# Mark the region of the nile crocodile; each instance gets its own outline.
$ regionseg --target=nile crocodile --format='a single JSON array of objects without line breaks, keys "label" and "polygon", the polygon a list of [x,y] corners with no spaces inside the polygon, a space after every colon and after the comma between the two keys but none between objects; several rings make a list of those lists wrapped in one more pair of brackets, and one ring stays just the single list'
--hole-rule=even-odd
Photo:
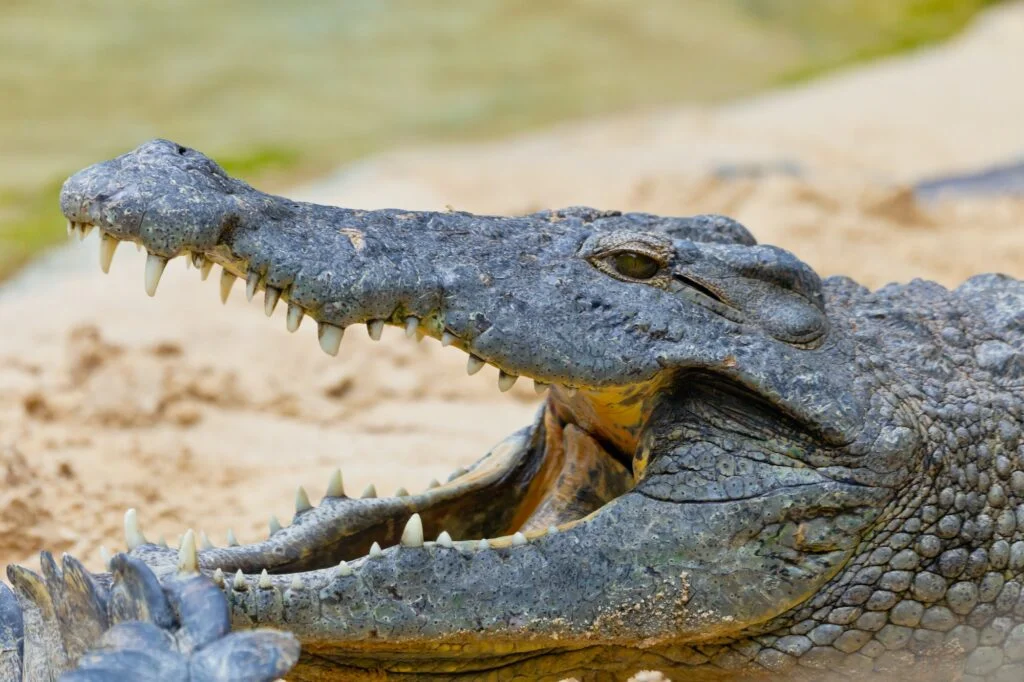
[{"label": "nile crocodile", "polygon": [[74,231],[99,229],[104,270],[122,240],[147,250],[145,288],[153,296],[168,259],[185,255],[206,275],[219,263],[224,297],[240,277],[250,298],[262,289],[267,313],[286,301],[289,330],[311,317],[324,352],[336,355],[345,329],[363,323],[375,339],[387,323],[466,351],[469,372],[496,365],[501,390],[528,376],[548,395],[534,423],[507,438],[472,466],[417,494],[347,496],[338,472],[317,507],[300,488],[293,521],[257,544],[199,549],[190,531],[176,550],[146,541],[133,511],[126,515],[127,554],[114,557],[111,574],[91,575],[69,556],[60,567],[44,553],[42,577],[17,566],[8,570],[19,601],[4,590],[1,669],[38,681],[80,664],[67,680],[131,680],[158,663],[167,679],[212,680],[237,665],[236,678],[270,679],[293,666],[288,679],[547,680],[623,680],[640,669],[660,669],[678,680],[928,679],[1021,682],[1024,672],[1024,283],[1002,275],[978,275],[952,291],[923,280],[870,291],[845,277],[822,278],[782,248],[757,244],[745,227],[723,216],[670,218],[576,207],[515,217],[395,210],[363,211],[301,203],[258,192],[195,150],[158,139],[72,176],[63,187],[60,204]]}]

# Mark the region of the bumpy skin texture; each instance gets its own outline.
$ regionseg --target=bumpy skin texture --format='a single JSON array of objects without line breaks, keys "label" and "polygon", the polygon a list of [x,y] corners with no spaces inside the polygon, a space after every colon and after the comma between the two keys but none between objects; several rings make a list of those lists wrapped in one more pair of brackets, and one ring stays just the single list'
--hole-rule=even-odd
[{"label": "bumpy skin texture", "polygon": [[[166,141],[153,141],[124,156],[82,171],[67,181],[60,200],[68,219],[144,245],[155,262],[188,252],[201,263],[215,261],[276,302],[278,296],[320,323],[322,339],[355,322],[413,324],[512,375],[554,384],[540,418],[444,486],[408,497],[356,500],[336,491],[314,509],[301,504],[292,524],[260,544],[199,552],[202,570],[270,574],[222,584],[235,627],[273,626],[296,634],[304,652],[289,680],[355,679],[377,675],[422,679],[624,679],[641,668],[657,668],[688,680],[928,679],[1009,682],[1024,678],[1024,283],[998,275],[977,276],[953,291],[920,280],[871,292],[843,277],[823,281],[789,252],[757,244],[743,226],[723,217],[667,218],[575,208],[516,218],[396,211],[366,212],[303,204],[263,194],[229,177],[204,155]],[[546,531],[537,519],[538,496],[567,479],[549,475],[557,460],[586,452],[600,473],[578,487],[601,502],[583,510],[548,497],[557,532]],[[104,629],[77,604],[56,614],[57,641],[80,635],[58,666],[68,666]],[[16,667],[49,636],[26,613],[23,655],[13,615],[0,630],[0,666]],[[144,542],[131,551],[167,586],[177,580],[175,552]],[[461,543],[398,542],[399,529],[416,512],[431,538],[444,527]],[[628,492],[605,494],[617,471],[629,477]],[[374,539],[388,549],[362,557]],[[25,606],[40,600],[21,586]]]}]

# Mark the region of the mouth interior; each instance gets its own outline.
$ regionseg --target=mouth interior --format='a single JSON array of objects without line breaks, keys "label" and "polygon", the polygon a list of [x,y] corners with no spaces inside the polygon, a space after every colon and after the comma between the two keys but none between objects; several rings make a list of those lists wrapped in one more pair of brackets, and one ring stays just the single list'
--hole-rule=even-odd
[{"label": "mouth interior", "polygon": [[[634,487],[631,456],[591,434],[586,427],[565,421],[566,406],[579,391],[599,401],[601,393],[586,387],[550,386],[535,380],[539,392],[550,389],[550,394],[534,427],[511,435],[469,468],[456,470],[445,484],[434,482],[422,493],[409,494],[400,489],[394,497],[378,498],[371,485],[359,499],[345,495],[340,473],[336,473],[319,505],[312,506],[304,489],[296,493],[296,517],[284,528],[272,520],[270,536],[262,542],[218,548],[206,545],[200,553],[200,565],[205,569],[250,573],[293,573],[337,566],[402,542],[408,521],[416,513],[422,524],[420,543],[436,537],[438,542],[497,547],[568,528]],[[294,331],[304,316],[314,316],[288,301],[288,291],[279,291],[252,276],[220,246],[209,253],[184,253],[206,280],[214,263],[222,264],[221,293],[225,301],[236,278],[246,279],[246,294],[250,299],[262,288],[268,317],[281,299],[289,304],[288,329]],[[465,349],[458,339],[452,339],[438,320],[401,318],[365,321],[370,337],[378,339],[384,322],[401,325],[409,337],[436,336],[442,343]],[[100,266],[107,271],[120,238],[100,225]],[[146,291],[153,296],[166,261],[149,254],[146,271]],[[499,367],[499,389],[506,392],[519,374]],[[69,233],[83,238],[96,227],[88,223],[69,222]],[[336,332],[320,322],[319,335],[323,349],[333,355],[338,346],[325,345],[324,338]],[[487,361],[470,353],[467,370],[473,374]]]}]

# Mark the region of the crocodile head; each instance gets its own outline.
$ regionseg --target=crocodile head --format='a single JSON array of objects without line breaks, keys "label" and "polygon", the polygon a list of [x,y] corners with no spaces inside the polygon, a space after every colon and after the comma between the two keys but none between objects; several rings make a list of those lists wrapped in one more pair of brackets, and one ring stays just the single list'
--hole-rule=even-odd
[{"label": "crocodile head", "polygon": [[858,357],[855,323],[829,305],[853,284],[821,279],[784,249],[758,245],[742,225],[718,215],[671,219],[577,208],[513,218],[394,210],[362,211],[300,203],[265,194],[229,176],[206,155],[160,139],[72,176],[63,187],[60,206],[74,229],[100,229],[105,268],[120,241],[136,242],[147,250],[146,287],[152,296],[168,258],[192,257],[205,276],[213,263],[223,266],[222,294],[240,277],[250,297],[263,290],[268,314],[284,301],[290,330],[308,317],[317,324],[322,350],[337,355],[344,330],[363,323],[374,338],[387,323],[465,350],[470,373],[487,363],[500,369],[499,389],[527,376],[550,391],[535,423],[503,441],[470,468],[423,492],[391,497],[347,497],[338,473],[317,507],[299,490],[294,521],[257,544],[177,552],[145,541],[131,514],[127,525],[129,549],[162,576],[173,574],[180,561],[216,575],[230,598],[235,626],[275,625],[298,635],[304,652],[296,680],[333,670],[435,673],[439,676],[498,670],[555,678],[579,669],[678,665],[690,647],[754,636],[816,594],[843,569],[876,521],[922,465],[914,417],[872,399],[878,382],[867,358]]}]

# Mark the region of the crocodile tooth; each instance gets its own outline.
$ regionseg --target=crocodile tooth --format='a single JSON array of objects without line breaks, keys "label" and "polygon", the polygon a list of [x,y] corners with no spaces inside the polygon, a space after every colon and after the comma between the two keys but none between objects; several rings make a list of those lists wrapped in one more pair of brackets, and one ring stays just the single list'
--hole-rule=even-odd
[{"label": "crocodile tooth", "polygon": [[94,228],[94,225],[87,223],[81,223],[79,233],[80,240],[84,241]]},{"label": "crocodile tooth", "polygon": [[232,528],[229,528],[226,533],[227,539],[227,545],[230,547],[239,546],[239,543]]},{"label": "crocodile tooth", "polygon": [[367,331],[370,338],[375,341],[380,341],[384,325],[384,321],[379,319],[374,320],[371,320],[366,323]]},{"label": "crocodile tooth", "polygon": [[180,254],[184,257],[184,261],[186,265],[186,270],[191,270],[193,266],[192,255],[188,250],[184,251]]},{"label": "crocodile tooth", "polygon": [[99,548],[99,553],[102,561],[107,571],[111,571],[111,561],[112,557],[110,552],[105,546],[101,545]]},{"label": "crocodile tooth", "polygon": [[414,316],[410,316],[405,319],[405,335],[409,338],[413,338],[417,335],[420,322],[419,318]]},{"label": "crocodile tooth", "polygon": [[224,268],[220,280],[220,298],[222,303],[226,303],[229,297],[232,288],[237,278],[234,274],[225,269]]},{"label": "crocodile tooth", "polygon": [[295,496],[295,501],[296,515],[312,509],[312,507],[308,495],[303,486],[298,486]]},{"label": "crocodile tooth", "polygon": [[353,570],[349,564],[344,559],[338,564],[337,572],[339,577],[345,577],[353,575]]},{"label": "crocodile tooth", "polygon": [[428,490],[440,487],[440,483],[436,478],[432,478],[428,484],[427,490],[428,488]]},{"label": "crocodile tooth", "polygon": [[288,305],[286,321],[286,327],[288,331],[293,333],[299,329],[304,315],[304,309],[293,303],[289,303]]},{"label": "crocodile tooth", "polygon": [[569,386],[565,386],[564,389],[568,397],[574,397],[577,393],[577,388]]},{"label": "crocodile tooth", "polygon": [[213,575],[213,582],[219,587],[223,587],[225,583],[225,579],[224,574],[222,569],[218,567],[215,571]]},{"label": "crocodile tooth", "polygon": [[246,280],[246,299],[251,302],[253,299],[257,290],[261,276],[259,272],[255,270],[250,270],[247,275]]},{"label": "crocodile tooth", "polygon": [[126,511],[124,517],[124,529],[127,547],[129,551],[133,550],[141,545],[146,544],[147,541],[140,529],[137,517],[136,509],[132,508]]},{"label": "crocodile tooth", "polygon": [[483,538],[478,541],[477,546],[478,550],[486,550],[490,548],[490,544],[487,539]]},{"label": "crocodile tooth", "polygon": [[239,591],[244,591],[247,587],[244,574],[241,569],[238,569],[234,577],[232,585],[233,589]]},{"label": "crocodile tooth", "polygon": [[424,538],[423,526],[421,518],[418,513],[414,513],[409,519],[403,531],[400,542],[402,546],[414,548],[423,546]]},{"label": "crocodile tooth", "polygon": [[195,534],[193,530],[189,528],[184,535],[179,549],[177,569],[179,573],[193,573],[198,572],[198,558],[197,554]]},{"label": "crocodile tooth", "polygon": [[517,532],[512,536],[511,545],[514,546],[521,546],[527,544],[527,539],[522,532]]},{"label": "crocodile tooth", "polygon": [[160,279],[168,262],[168,259],[155,254],[148,254],[145,266],[145,290],[149,297],[155,296]]},{"label": "crocodile tooth", "polygon": [[442,531],[437,537],[436,543],[442,547],[449,548],[453,547],[453,543],[452,539],[450,535],[447,531]]},{"label": "crocodile tooth", "polygon": [[76,228],[75,223],[70,220],[67,220],[66,225],[67,236],[72,236],[76,232]]},{"label": "crocodile tooth", "polygon": [[200,530],[200,549],[206,550],[215,549],[215,547],[204,530]]},{"label": "crocodile tooth", "polygon": [[135,245],[137,252],[142,252],[143,248],[142,244],[140,242],[136,242]]},{"label": "crocodile tooth", "polygon": [[535,392],[539,395],[544,394],[549,388],[549,384],[534,379],[533,384]]},{"label": "crocodile tooth", "polygon": [[336,356],[340,348],[340,344],[344,333],[344,329],[330,324],[322,322],[318,324],[318,336],[320,345],[323,351],[332,356]]},{"label": "crocodile tooth", "polygon": [[398,487],[395,492],[395,497],[405,497],[409,496],[409,493],[405,487]]},{"label": "crocodile tooth", "polygon": [[214,264],[212,260],[205,258],[200,268],[200,275],[202,281],[206,281],[208,278],[212,270]]},{"label": "crocodile tooth", "polygon": [[293,591],[300,591],[304,589],[304,583],[298,575],[294,575],[289,588]]},{"label": "crocodile tooth", "polygon": [[450,482],[458,478],[467,473],[467,469],[463,467],[458,467],[450,474],[447,480]]},{"label": "crocodile tooth", "polygon": [[502,370],[499,370],[498,385],[500,392],[506,392],[512,388],[518,379],[518,375],[512,375],[507,373]]},{"label": "crocodile tooth", "polygon": [[207,260],[203,254],[196,252],[192,252],[190,256],[191,265],[198,269],[202,269],[203,266]]},{"label": "crocodile tooth", "polygon": [[268,523],[270,536],[272,536],[281,530],[282,530],[282,526],[276,516],[272,515],[269,519]]},{"label": "crocodile tooth", "polygon": [[445,331],[443,333],[440,341],[442,346],[445,347],[452,345],[457,339],[457,337],[449,332]]},{"label": "crocodile tooth", "polygon": [[377,492],[374,484],[370,483],[362,492],[361,498],[365,499],[377,497]]},{"label": "crocodile tooth", "polygon": [[329,483],[325,495],[327,497],[345,497],[342,474],[340,468],[334,471],[329,480]]},{"label": "crocodile tooth", "polygon": [[169,548],[169,547],[164,534],[161,534],[158,538],[157,545],[163,548]]},{"label": "crocodile tooth", "polygon": [[269,589],[273,588],[273,584],[269,576],[267,569],[264,568],[261,573],[259,578],[258,585],[259,589]]},{"label": "crocodile tooth", "polygon": [[99,261],[102,272],[109,273],[109,272],[116,249],[120,242],[117,238],[103,231],[100,236]]},{"label": "crocodile tooth", "polygon": [[277,305],[281,295],[281,290],[275,287],[269,286],[265,286],[265,303],[264,310],[267,317],[271,317]]},{"label": "crocodile tooth", "polygon": [[466,371],[468,375],[473,375],[477,373],[486,365],[485,361],[478,357],[470,354],[467,359]]},{"label": "crocodile tooth", "polygon": [[379,543],[375,541],[372,544],[370,549],[368,553],[368,558],[376,558],[382,556],[382,551]]}]

